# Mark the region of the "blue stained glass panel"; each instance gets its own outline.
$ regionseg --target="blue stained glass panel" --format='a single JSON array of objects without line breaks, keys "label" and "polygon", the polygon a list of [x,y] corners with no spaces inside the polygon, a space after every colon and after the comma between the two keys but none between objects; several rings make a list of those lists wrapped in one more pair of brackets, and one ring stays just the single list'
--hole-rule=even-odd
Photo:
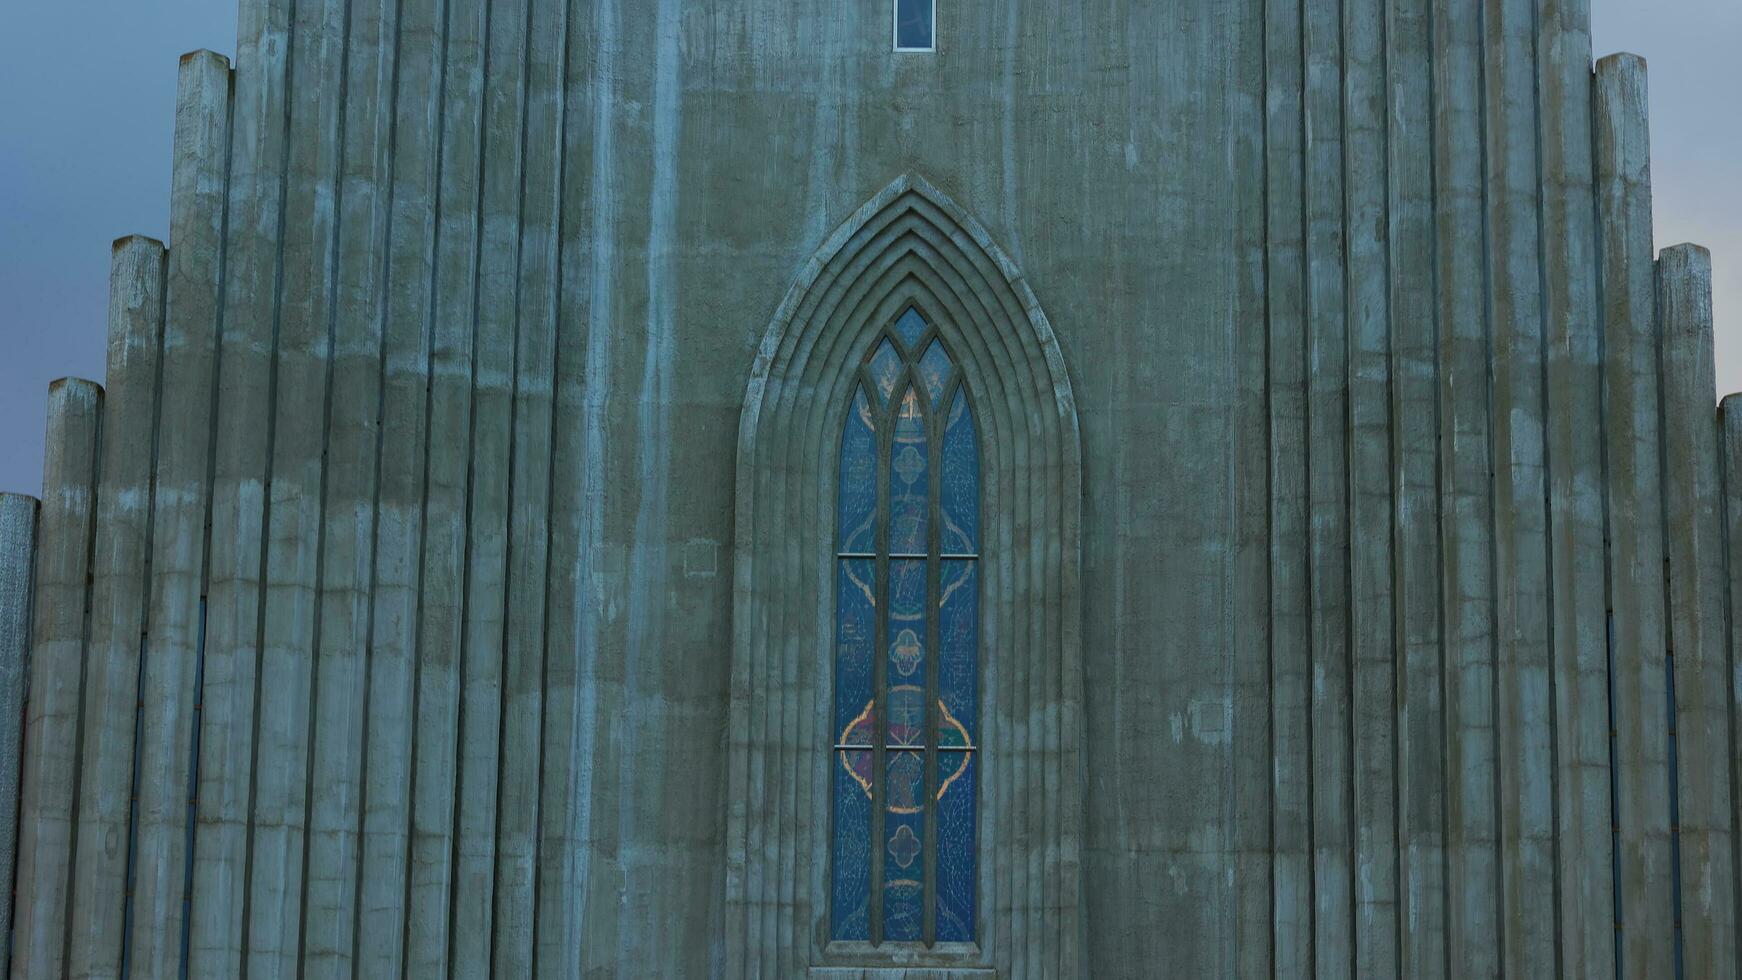
[{"label": "blue stained glass panel", "polygon": [[890,473],[890,532],[889,549],[892,554],[924,554],[928,546],[929,502],[930,490],[928,445],[925,418],[918,393],[911,386],[902,397],[896,416]]},{"label": "blue stained glass panel", "polygon": [[871,882],[871,797],[868,779],[872,774],[872,753],[868,751],[833,752],[833,844],[831,882],[831,937],[836,940],[870,940],[869,909]]},{"label": "blue stained glass panel", "polygon": [[927,324],[916,309],[909,308],[896,323],[895,329],[902,342],[912,351],[927,329]]},{"label": "blue stained glass panel", "polygon": [[962,554],[978,553],[980,498],[979,459],[977,435],[973,418],[964,393],[959,390],[953,400],[943,437],[940,512],[942,516],[942,546],[945,553]]},{"label": "blue stained glass panel", "polygon": [[976,835],[976,772],[974,753],[942,750],[939,754],[940,791],[938,798],[936,939],[940,942],[972,942],[975,938],[976,902],[975,877]]},{"label": "blue stained glass panel", "polygon": [[943,347],[941,341],[934,341],[927,350],[919,365],[919,371],[923,384],[929,395],[929,402],[935,411],[941,409],[944,390],[953,368],[953,364]]},{"label": "blue stained glass panel", "polygon": [[880,406],[886,404],[902,375],[904,368],[903,358],[886,338],[878,347],[869,362],[870,373],[877,390]]},{"label": "blue stained glass panel", "polygon": [[884,938],[893,941],[918,941],[922,936],[924,869],[924,831],[925,769],[923,753],[911,751],[890,752],[886,758],[887,773],[884,827]]},{"label": "blue stained glass panel", "polygon": [[874,562],[869,559],[843,559],[838,562],[835,688],[836,701],[835,724],[837,745],[871,745],[874,738],[872,714],[875,650]]},{"label": "blue stained glass panel", "polygon": [[927,563],[919,560],[891,560],[888,565],[889,583],[888,659],[886,672],[888,727],[886,733],[888,744],[894,746],[923,746],[926,722],[924,691],[927,671],[926,662],[927,623],[926,619]]},{"label": "blue stained glass panel", "polygon": [[939,745],[944,748],[977,744],[979,588],[978,565],[974,560],[951,560],[942,562],[940,581],[939,621],[939,698],[942,709],[939,730]]},{"label": "blue stained glass panel", "polygon": [[877,504],[877,446],[874,420],[865,392],[861,389],[855,395],[844,426],[839,477],[838,505],[839,547],[844,552],[869,553],[875,548],[875,520]]}]

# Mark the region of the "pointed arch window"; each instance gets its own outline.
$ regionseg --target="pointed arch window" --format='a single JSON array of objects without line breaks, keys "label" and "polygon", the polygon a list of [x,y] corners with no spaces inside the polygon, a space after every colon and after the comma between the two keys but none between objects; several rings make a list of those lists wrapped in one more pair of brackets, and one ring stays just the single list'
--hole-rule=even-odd
[{"label": "pointed arch window", "polygon": [[878,943],[964,943],[975,941],[975,890],[978,696],[980,457],[974,418],[960,371],[935,329],[917,309],[910,308],[874,342],[863,363],[842,436],[839,477],[833,771],[831,939]]}]

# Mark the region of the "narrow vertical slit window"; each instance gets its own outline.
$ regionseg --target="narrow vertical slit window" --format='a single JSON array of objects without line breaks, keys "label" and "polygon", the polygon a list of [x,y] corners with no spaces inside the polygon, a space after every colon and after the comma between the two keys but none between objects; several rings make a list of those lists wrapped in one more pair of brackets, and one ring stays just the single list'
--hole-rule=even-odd
[{"label": "narrow vertical slit window", "polygon": [[914,51],[919,52],[935,50],[936,15],[935,0],[893,0],[894,48],[898,51]]},{"label": "narrow vertical slit window", "polygon": [[931,945],[974,942],[977,783],[980,493],[979,445],[969,398],[954,359],[921,313],[911,307],[873,343],[861,366],[843,430],[839,466],[832,766],[831,938],[837,941]]}]

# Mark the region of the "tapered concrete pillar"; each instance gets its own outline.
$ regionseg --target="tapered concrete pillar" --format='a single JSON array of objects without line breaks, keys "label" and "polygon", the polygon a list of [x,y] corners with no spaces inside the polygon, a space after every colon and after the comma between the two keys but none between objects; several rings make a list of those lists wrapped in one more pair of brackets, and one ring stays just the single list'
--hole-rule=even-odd
[{"label": "tapered concrete pillar", "polygon": [[1271,706],[1272,810],[1272,924],[1275,975],[1281,979],[1313,975],[1311,809],[1312,765],[1309,753],[1311,678],[1309,593],[1306,400],[1304,230],[1302,197],[1303,101],[1299,5],[1279,4],[1266,17],[1267,107],[1265,154],[1268,288],[1267,303],[1269,481],[1270,646],[1268,653]]},{"label": "tapered concrete pillar", "polygon": [[170,217],[171,250],[168,255],[154,493],[147,638],[140,667],[139,780],[130,964],[134,976],[173,976],[180,967],[190,824],[188,809],[203,604],[207,507],[221,280],[225,180],[229,151],[228,115],[231,73],[226,59],[209,51],[196,51],[180,59]]},{"label": "tapered concrete pillar", "polygon": [[187,957],[190,976],[236,976],[242,971],[250,790],[255,739],[255,699],[261,630],[261,582],[268,444],[271,440],[271,371],[284,191],[290,31],[288,0],[245,3],[241,9],[231,124],[232,134],[222,321],[224,330],[214,424],[206,637],[203,665],[191,916]]},{"label": "tapered concrete pillar", "polygon": [[95,382],[65,378],[50,385],[43,493],[35,571],[29,697],[25,720],[12,974],[17,979],[60,976],[65,968],[69,884],[75,862],[73,825],[76,802],[84,656],[89,633],[88,579],[94,534],[94,513],[103,391]]},{"label": "tapered concrete pillar", "polygon": [[1489,977],[1500,973],[1498,828],[1495,798],[1496,772],[1494,520],[1488,336],[1484,242],[1480,16],[1475,3],[1434,4],[1433,45],[1435,116],[1434,123],[1440,407],[1440,504],[1444,616],[1446,832],[1446,943],[1451,977]]},{"label": "tapered concrete pillar", "polygon": [[144,626],[145,575],[150,541],[151,492],[163,313],[164,247],[155,240],[134,236],[115,242],[110,285],[106,405],[99,473],[89,635],[84,673],[84,719],[79,756],[79,784],[68,969],[73,976],[112,976],[120,974],[129,852],[138,672]]},{"label": "tapered concrete pillar", "polygon": [[[21,750],[29,651],[29,618],[38,503],[34,498],[16,494],[0,494],[0,882],[12,883],[17,853]],[[9,961],[12,945],[13,889],[0,885],[0,969]]]},{"label": "tapered concrete pillar", "polygon": [[1396,554],[1393,501],[1390,335],[1392,328],[1388,276],[1387,81],[1384,58],[1386,4],[1377,0],[1349,0],[1343,8],[1345,221],[1348,280],[1348,423],[1351,435],[1345,465],[1349,483],[1350,667],[1354,896],[1353,959],[1357,976],[1375,976],[1396,971],[1399,953],[1396,762],[1397,675],[1395,597],[1392,587]]},{"label": "tapered concrete pillar", "polygon": [[1597,62],[1594,87],[1595,156],[1599,267],[1602,284],[1603,386],[1611,615],[1618,879],[1620,895],[1621,973],[1626,976],[1668,976],[1674,973],[1673,876],[1670,840],[1670,793],[1664,591],[1658,354],[1653,255],[1645,61],[1633,55],[1614,55]]},{"label": "tapered concrete pillar", "polygon": [[447,6],[446,102],[442,105],[440,186],[437,191],[439,222],[434,252],[433,330],[430,365],[421,612],[415,717],[413,789],[405,967],[412,976],[447,973],[453,876],[456,764],[467,535],[467,479],[471,451],[465,436],[472,426],[473,319],[478,254],[479,159],[484,81],[485,4],[480,0],[455,0]]},{"label": "tapered concrete pillar", "polygon": [[1556,936],[1561,974],[1591,978],[1613,977],[1615,971],[1608,645],[1607,640],[1600,364],[1601,346],[1593,205],[1591,46],[1587,0],[1536,0],[1536,67],[1539,122],[1541,248],[1546,450],[1548,471],[1554,763],[1555,896],[1560,903]]},{"label": "tapered concrete pillar", "polygon": [[1736,951],[1732,842],[1731,729],[1724,572],[1719,506],[1713,353],[1710,255],[1703,247],[1682,244],[1663,250],[1658,261],[1657,304],[1662,347],[1663,459],[1669,581],[1668,598],[1674,688],[1683,961],[1688,976],[1722,976],[1734,970]]},{"label": "tapered concrete pillar", "polygon": [[377,484],[380,440],[400,435],[381,432],[382,324],[381,292],[389,222],[393,60],[397,5],[393,0],[370,0],[351,4],[345,66],[348,77],[341,130],[343,137],[332,328],[333,344],[325,448],[327,460],[322,517],[312,720],[309,738],[308,832],[299,975],[308,979],[353,977],[353,956],[362,938],[356,934],[366,701],[369,694],[370,610],[375,578]]}]

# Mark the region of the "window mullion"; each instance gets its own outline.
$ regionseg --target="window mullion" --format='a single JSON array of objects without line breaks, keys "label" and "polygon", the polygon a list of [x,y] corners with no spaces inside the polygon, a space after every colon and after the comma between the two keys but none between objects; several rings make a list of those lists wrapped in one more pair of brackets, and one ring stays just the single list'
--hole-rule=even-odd
[{"label": "window mullion", "polygon": [[941,822],[938,806],[940,721],[937,708],[940,695],[940,626],[942,523],[941,509],[943,420],[947,419],[947,412],[929,404],[925,417],[927,437],[927,511],[928,515],[926,629],[926,672],[924,702],[926,724],[924,878],[922,925],[922,940],[928,948],[936,942],[938,840]]},{"label": "window mullion", "polygon": [[[882,944],[885,885],[887,742],[887,702],[890,599],[889,572],[891,493],[890,478],[898,393],[892,393],[881,407],[876,434],[878,442],[876,478],[877,502],[875,525],[874,645],[873,650],[872,801],[870,854],[871,866],[868,917],[870,942],[875,946]],[[872,398],[876,397],[877,389],[872,387]]]}]

